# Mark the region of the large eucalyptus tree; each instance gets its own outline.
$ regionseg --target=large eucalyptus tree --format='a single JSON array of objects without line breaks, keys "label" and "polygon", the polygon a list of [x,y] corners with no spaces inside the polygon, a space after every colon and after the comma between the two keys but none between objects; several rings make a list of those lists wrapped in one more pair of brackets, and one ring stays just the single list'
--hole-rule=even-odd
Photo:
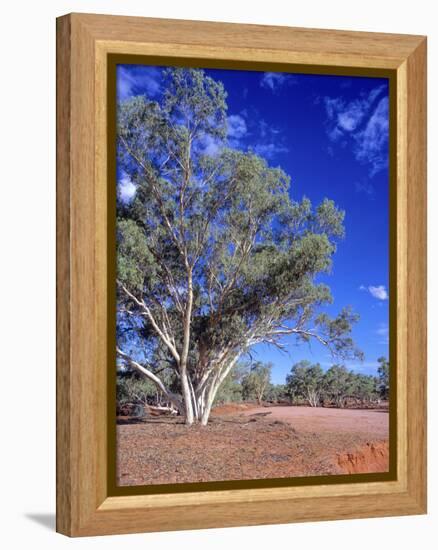
[{"label": "large eucalyptus tree", "polygon": [[[250,151],[245,152],[227,147],[227,108],[225,87],[200,70],[170,69],[164,73],[163,92],[157,101],[142,95],[118,103],[117,129],[119,171],[137,187],[134,198],[128,203],[119,202],[117,228],[118,258],[118,356],[121,363],[140,371],[156,385],[185,417],[187,425],[197,421],[207,423],[216,392],[240,357],[254,345],[263,342],[284,348],[284,337],[291,335],[306,341],[315,339],[343,357],[358,354],[349,333],[356,316],[346,307],[333,319],[319,312],[331,299],[329,287],[315,282],[315,276],[330,269],[336,239],[343,236],[343,213],[327,198],[315,209],[305,197],[299,202],[292,201],[289,194],[290,180],[283,170],[269,166],[264,159]],[[135,336],[135,346],[143,350],[142,361],[126,342],[127,327]],[[164,369],[174,372],[173,390],[167,386],[159,374]]]}]

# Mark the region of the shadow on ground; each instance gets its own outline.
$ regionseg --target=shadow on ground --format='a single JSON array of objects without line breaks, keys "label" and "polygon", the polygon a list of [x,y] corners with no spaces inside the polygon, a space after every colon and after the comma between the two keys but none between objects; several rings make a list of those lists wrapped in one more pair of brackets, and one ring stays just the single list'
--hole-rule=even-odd
[{"label": "shadow on ground", "polygon": [[47,529],[54,531],[56,527],[56,518],[55,514],[32,513],[28,513],[24,515],[28,519],[37,523]]},{"label": "shadow on ground", "polygon": [[184,420],[180,419],[177,420],[173,417],[168,417],[165,416],[161,417],[117,417],[116,421],[117,425],[145,424],[169,424],[173,425],[178,424],[185,424]]}]

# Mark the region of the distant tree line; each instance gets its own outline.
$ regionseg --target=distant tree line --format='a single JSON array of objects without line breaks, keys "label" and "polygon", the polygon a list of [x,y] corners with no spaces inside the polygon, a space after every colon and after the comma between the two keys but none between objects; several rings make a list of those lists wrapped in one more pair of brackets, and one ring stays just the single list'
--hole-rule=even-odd
[{"label": "distant tree line", "polygon": [[389,399],[389,363],[383,356],[377,360],[379,364],[377,376],[361,374],[348,369],[343,365],[334,365],[324,372],[319,363],[313,364],[306,360],[301,361],[292,366],[291,373],[287,376],[286,383],[287,391],[292,403],[304,402],[313,407],[330,405],[342,408],[351,403],[362,406]]},{"label": "distant tree line", "polygon": [[[313,364],[305,360],[295,363],[286,378],[286,384],[274,384],[271,380],[272,364],[259,361],[238,364],[225,379],[216,396],[215,404],[239,402],[255,402],[259,404],[264,402],[314,406],[333,406],[342,408],[348,405],[367,406],[389,398],[389,363],[385,357],[380,357],[378,361],[379,365],[376,376],[361,374],[348,369],[343,365],[334,365],[325,372],[318,363]],[[118,372],[117,381],[117,403],[119,411],[128,406],[142,407],[149,405],[166,408],[173,408],[165,393],[159,391],[156,385],[136,372],[124,369]],[[178,380],[171,372],[161,374],[166,377],[167,387],[174,391],[178,391]]]}]

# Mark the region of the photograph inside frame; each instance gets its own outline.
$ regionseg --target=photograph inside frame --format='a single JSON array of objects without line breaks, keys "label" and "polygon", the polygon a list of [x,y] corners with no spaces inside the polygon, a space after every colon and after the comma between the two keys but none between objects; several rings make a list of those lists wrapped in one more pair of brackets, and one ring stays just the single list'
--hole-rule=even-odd
[{"label": "photograph inside frame", "polygon": [[120,487],[388,473],[390,461],[389,228],[389,129],[390,107],[388,78],[226,69],[209,69],[122,63],[116,65],[116,333],[116,485]]}]

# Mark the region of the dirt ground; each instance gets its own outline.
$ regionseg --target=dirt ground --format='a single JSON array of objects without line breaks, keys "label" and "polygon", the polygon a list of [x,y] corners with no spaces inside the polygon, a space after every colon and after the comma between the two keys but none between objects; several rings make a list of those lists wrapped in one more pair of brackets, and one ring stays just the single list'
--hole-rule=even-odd
[{"label": "dirt ground", "polygon": [[186,427],[180,418],[161,417],[142,419],[119,418],[117,430],[118,449],[117,464],[118,486],[273,478],[371,472],[383,472],[388,470],[388,412],[380,410],[347,410],[319,408],[280,406],[267,408],[232,405],[217,408],[213,412],[209,425]]},{"label": "dirt ground", "polygon": [[297,431],[314,432],[359,433],[367,435],[371,438],[384,439],[388,438],[389,428],[389,416],[387,410],[377,409],[338,409],[334,408],[282,406],[283,407],[261,407],[242,412],[246,415],[257,413],[263,413],[269,411],[269,420],[280,420],[290,423]]}]

